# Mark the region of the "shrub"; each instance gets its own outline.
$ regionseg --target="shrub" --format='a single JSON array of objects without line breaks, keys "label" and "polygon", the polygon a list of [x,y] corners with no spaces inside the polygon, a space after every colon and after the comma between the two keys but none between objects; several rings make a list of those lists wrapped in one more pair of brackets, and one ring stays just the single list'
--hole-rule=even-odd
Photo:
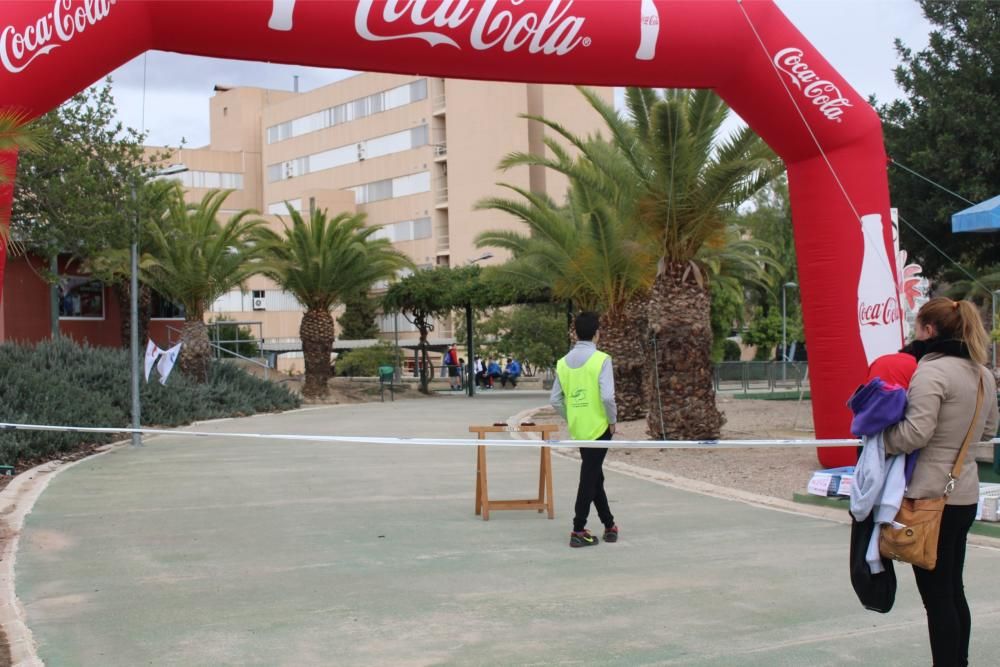
[{"label": "shrub", "polygon": [[[8,343],[0,344],[0,422],[103,427],[128,427],[131,421],[130,367],[127,350],[82,346],[64,338],[28,346]],[[227,362],[212,362],[209,383],[202,385],[191,382],[179,372],[172,373],[166,387],[155,381],[141,384],[142,425],[172,427],[199,420],[289,409],[299,406],[299,399],[284,387],[259,379]],[[21,461],[49,458],[84,444],[109,442],[120,437],[115,435],[41,431],[11,431],[0,433],[0,463],[13,465]]]},{"label": "shrub", "polygon": [[339,356],[336,361],[336,372],[338,376],[347,377],[370,377],[377,376],[378,366],[396,366],[399,350],[393,344],[382,341],[372,347],[354,349]]},{"label": "shrub", "polygon": [[[260,356],[258,341],[249,328],[240,326],[228,318],[221,316],[212,322],[209,333],[211,341],[224,350],[249,358],[255,358]],[[222,354],[223,359],[230,355]]]},{"label": "shrub", "polygon": [[723,344],[723,361],[740,361],[741,357],[741,347],[737,342],[726,338]]}]

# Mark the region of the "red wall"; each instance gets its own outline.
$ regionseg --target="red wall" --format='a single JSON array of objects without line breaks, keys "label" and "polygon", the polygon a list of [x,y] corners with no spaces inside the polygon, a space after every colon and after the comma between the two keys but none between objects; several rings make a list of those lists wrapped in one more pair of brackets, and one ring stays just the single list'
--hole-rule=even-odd
[{"label": "red wall", "polygon": [[[44,270],[45,262],[37,258],[18,257],[9,259],[4,277],[2,310],[0,308],[0,341],[34,342],[50,338],[49,287],[36,273]],[[115,347],[121,346],[120,334],[121,318],[116,294],[113,288],[104,287],[104,318],[91,320],[60,320],[60,333],[79,342],[88,341],[91,345]],[[60,261],[60,272],[65,269],[65,263]],[[71,269],[68,273],[78,273]]]}]

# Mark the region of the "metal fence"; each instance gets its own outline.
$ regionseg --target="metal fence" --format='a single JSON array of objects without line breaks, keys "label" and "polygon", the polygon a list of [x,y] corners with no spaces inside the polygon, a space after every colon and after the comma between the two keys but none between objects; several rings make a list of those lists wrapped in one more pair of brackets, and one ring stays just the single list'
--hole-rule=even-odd
[{"label": "metal fence", "polygon": [[751,362],[723,362],[715,365],[713,369],[713,380],[716,391],[733,391],[747,393],[754,391],[766,392],[785,391],[800,391],[809,389],[807,362],[801,362],[753,361]]}]

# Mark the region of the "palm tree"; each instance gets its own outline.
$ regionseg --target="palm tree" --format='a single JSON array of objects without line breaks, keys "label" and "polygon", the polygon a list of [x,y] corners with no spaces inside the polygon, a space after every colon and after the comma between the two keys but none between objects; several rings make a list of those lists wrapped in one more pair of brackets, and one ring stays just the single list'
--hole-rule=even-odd
[{"label": "palm tree", "polygon": [[181,338],[183,345],[178,363],[183,373],[201,382],[207,382],[211,348],[204,313],[216,299],[260,271],[261,248],[253,240],[254,233],[266,224],[263,220],[250,218],[254,211],[243,210],[224,222],[218,220],[219,211],[232,191],[211,191],[197,204],[185,204],[180,187],[175,185],[164,215],[147,225],[148,237],[146,243],[148,257],[144,259],[143,278],[146,284],[184,307],[185,317]]},{"label": "palm tree", "polygon": [[[0,110],[0,189],[11,186],[14,175],[5,162],[5,153],[12,154],[16,151],[39,153],[44,151],[48,143],[47,135],[36,125],[31,123],[28,117],[22,113],[11,110]],[[9,249],[4,246],[11,242],[8,226],[8,221],[4,211],[0,210],[0,249],[18,252],[22,249],[16,245],[12,245]]]},{"label": "palm tree", "polygon": [[369,289],[375,282],[393,277],[399,269],[412,267],[410,260],[394,248],[388,240],[372,238],[379,228],[364,226],[365,214],[340,213],[329,219],[325,210],[314,210],[307,221],[297,210],[289,207],[291,226],[285,225],[283,237],[269,230],[262,230],[256,236],[267,257],[263,272],[293,294],[306,309],[299,327],[305,363],[304,396],[320,398],[326,396],[330,369],[330,359],[335,332],[331,310],[334,305]]},{"label": "palm tree", "polygon": [[[710,357],[712,343],[708,273],[699,256],[707,245],[724,238],[731,213],[784,170],[779,160],[755,133],[746,127],[721,140],[718,133],[730,110],[714,92],[707,90],[667,90],[660,94],[650,89],[626,88],[628,120],[622,118],[612,107],[590,90],[579,89],[607,124],[612,142],[625,160],[609,160],[605,154],[590,155],[587,143],[552,121],[535,117],[583,153],[603,175],[599,185],[604,191],[616,183],[622,197],[635,196],[637,222],[654,238],[659,258],[657,275],[649,296],[647,316],[656,372],[650,375],[648,425],[650,435],[674,439],[717,438],[724,419],[715,404]],[[558,162],[547,165],[559,169]]]},{"label": "palm tree", "polygon": [[[122,346],[127,348],[130,343],[131,313],[130,303],[131,283],[131,256],[128,235],[110,241],[115,244],[102,249],[83,259],[83,268],[86,273],[95,277],[105,284],[114,286],[121,315],[120,331]],[[161,219],[167,212],[175,194],[176,183],[168,180],[144,181],[138,190],[141,216],[147,220]],[[153,294],[147,283],[140,282],[138,297],[138,339],[143,342],[147,337]],[[148,239],[148,224],[140,230],[139,249],[146,248]],[[150,256],[144,255],[139,258],[140,270],[150,267]]]},{"label": "palm tree", "polygon": [[[557,145],[553,145],[562,170],[572,178],[567,205],[559,207],[549,198],[514,186],[501,184],[519,195],[521,199],[489,198],[478,203],[477,208],[505,211],[527,224],[530,234],[506,231],[489,231],[476,237],[476,246],[502,248],[511,252],[515,259],[500,269],[506,272],[519,274],[549,288],[555,298],[573,303],[579,310],[601,311],[601,343],[614,359],[616,398],[619,410],[618,418],[623,421],[641,419],[645,413],[643,382],[645,359],[642,337],[634,332],[645,330],[645,298],[655,274],[656,256],[651,251],[652,245],[619,206],[587,185],[596,175],[588,162],[571,160]],[[539,161],[536,156],[516,154],[505,159],[501,166],[506,168]],[[602,148],[591,147],[596,154]]]}]

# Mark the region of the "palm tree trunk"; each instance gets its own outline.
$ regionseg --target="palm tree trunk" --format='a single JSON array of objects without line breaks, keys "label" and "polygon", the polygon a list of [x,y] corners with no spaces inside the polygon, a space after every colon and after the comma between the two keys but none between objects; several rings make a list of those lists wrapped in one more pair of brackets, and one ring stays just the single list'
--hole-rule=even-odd
[{"label": "palm tree trunk", "polygon": [[310,398],[322,398],[327,395],[330,372],[330,357],[335,336],[334,321],[329,311],[310,309],[304,314],[300,326],[300,337],[303,349],[305,368],[305,383],[303,389],[303,395]]},{"label": "palm tree trunk", "polygon": [[656,279],[649,298],[648,313],[654,372],[647,379],[647,392],[650,407],[647,417],[647,430],[650,436],[669,440],[714,439],[719,436],[725,418],[716,406],[711,360],[712,331],[710,321],[710,297],[707,289],[697,284],[687,265],[669,265]]},{"label": "palm tree trunk", "polygon": [[647,405],[645,387],[645,377],[648,373],[647,358],[644,343],[646,339],[648,295],[643,294],[633,298],[615,312],[602,315],[600,327],[600,348],[612,356],[615,386],[615,393],[619,421],[631,421],[641,419],[646,415]]},{"label": "palm tree trunk", "polygon": [[203,384],[208,382],[209,368],[211,357],[211,347],[208,335],[208,327],[201,318],[196,319],[186,319],[182,329],[181,338],[182,346],[177,364],[184,374],[196,382]]}]

